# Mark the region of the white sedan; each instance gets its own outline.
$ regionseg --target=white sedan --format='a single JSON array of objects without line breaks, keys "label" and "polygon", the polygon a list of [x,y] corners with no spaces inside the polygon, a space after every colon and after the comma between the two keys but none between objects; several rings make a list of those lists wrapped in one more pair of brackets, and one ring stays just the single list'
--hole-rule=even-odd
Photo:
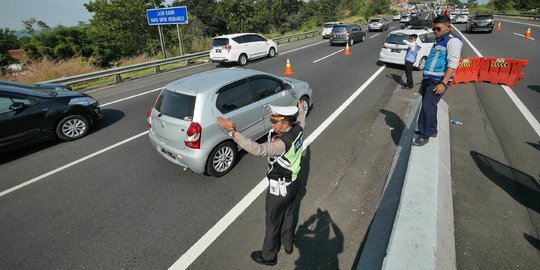
[{"label": "white sedan", "polygon": [[420,70],[424,68],[426,59],[430,52],[436,37],[431,29],[408,29],[404,30],[397,30],[390,32],[385,41],[381,50],[379,58],[380,62],[403,65],[405,64],[405,57],[408,46],[403,41],[408,39],[409,35],[414,34],[418,34],[417,43],[421,48],[418,52],[416,62],[412,65],[416,68]]}]

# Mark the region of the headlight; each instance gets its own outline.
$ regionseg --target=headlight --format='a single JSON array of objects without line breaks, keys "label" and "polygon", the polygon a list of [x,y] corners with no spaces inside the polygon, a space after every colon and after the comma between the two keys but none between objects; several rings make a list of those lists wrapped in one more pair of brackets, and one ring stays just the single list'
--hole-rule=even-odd
[{"label": "headlight", "polygon": [[78,97],[76,98],[72,98],[69,103],[69,105],[89,105],[93,104],[97,102],[96,100],[90,97]]}]

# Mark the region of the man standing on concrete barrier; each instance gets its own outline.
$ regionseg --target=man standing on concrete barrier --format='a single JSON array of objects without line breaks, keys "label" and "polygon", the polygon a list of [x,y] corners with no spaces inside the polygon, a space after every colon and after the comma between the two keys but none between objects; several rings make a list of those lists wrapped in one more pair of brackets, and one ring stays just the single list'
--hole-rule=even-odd
[{"label": "man standing on concrete barrier", "polygon": [[451,22],[448,16],[441,15],[436,17],[433,21],[433,25],[432,29],[436,37],[436,40],[426,61],[420,93],[422,96],[422,104],[420,114],[418,120],[418,137],[413,143],[414,146],[422,146],[428,143],[430,137],[437,137],[437,105],[450,83],[454,73],[459,64],[461,49],[463,44],[460,38],[451,32]]},{"label": "man standing on concrete barrier", "polygon": [[417,55],[421,47],[416,43],[418,36],[417,34],[413,34],[409,35],[408,40],[403,40],[403,41],[408,47],[405,58],[405,66],[406,82],[402,89],[412,89],[414,86],[413,77],[412,72],[413,74],[413,66],[416,61]]}]

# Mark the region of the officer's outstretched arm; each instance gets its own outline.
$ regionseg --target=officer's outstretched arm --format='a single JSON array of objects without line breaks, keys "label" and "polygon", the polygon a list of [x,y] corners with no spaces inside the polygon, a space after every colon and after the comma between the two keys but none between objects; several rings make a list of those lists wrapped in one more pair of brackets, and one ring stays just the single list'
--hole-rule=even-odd
[{"label": "officer's outstretched arm", "polygon": [[239,132],[235,132],[233,140],[241,147],[248,152],[252,154],[257,156],[280,155],[285,152],[285,145],[283,141],[279,140],[272,142],[267,142],[260,144],[250,139],[245,137]]}]

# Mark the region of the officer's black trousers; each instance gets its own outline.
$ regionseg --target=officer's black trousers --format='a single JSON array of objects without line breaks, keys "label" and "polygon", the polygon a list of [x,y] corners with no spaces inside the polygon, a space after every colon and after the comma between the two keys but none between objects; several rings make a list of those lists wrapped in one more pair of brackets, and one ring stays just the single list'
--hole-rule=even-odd
[{"label": "officer's black trousers", "polygon": [[282,242],[284,247],[291,249],[293,245],[294,237],[293,218],[294,220],[294,200],[300,186],[298,179],[287,186],[287,196],[271,195],[267,187],[266,198],[266,230],[263,247],[262,257],[266,260],[272,260],[276,257]]},{"label": "officer's black trousers", "polygon": [[405,63],[405,67],[406,81],[405,86],[412,88],[414,87],[413,76],[413,65],[414,63],[406,61]]}]

